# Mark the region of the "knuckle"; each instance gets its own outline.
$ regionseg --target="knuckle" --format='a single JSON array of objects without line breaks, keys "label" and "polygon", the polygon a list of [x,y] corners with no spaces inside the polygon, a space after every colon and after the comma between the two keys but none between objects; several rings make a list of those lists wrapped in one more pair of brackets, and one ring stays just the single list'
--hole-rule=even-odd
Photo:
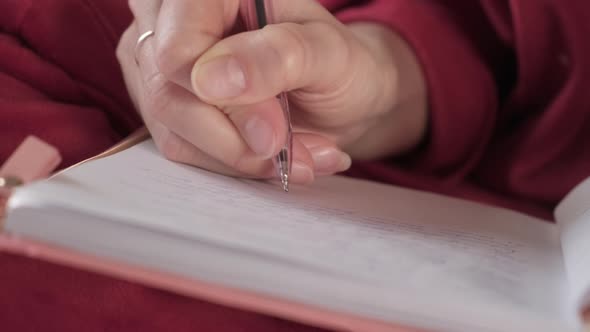
[{"label": "knuckle", "polygon": [[309,59],[311,52],[309,44],[301,30],[300,25],[293,23],[284,23],[273,26],[269,26],[261,31],[265,34],[265,39],[269,47],[280,59],[283,78],[286,82],[294,82],[299,80],[301,74],[306,71],[310,63]]},{"label": "knuckle", "polygon": [[185,31],[172,30],[167,32],[165,31],[159,31],[154,41],[155,64],[166,77],[172,77],[182,73],[181,71],[186,70],[196,62],[200,55],[221,40],[218,33],[213,31],[207,31],[205,27],[200,27],[199,30],[190,34]]},{"label": "knuckle", "polygon": [[176,74],[188,62],[189,58],[187,55],[187,46],[179,40],[180,39],[173,36],[167,37],[159,37],[156,42],[155,55],[156,67],[157,65],[159,71],[166,77],[170,77]]},{"label": "knuckle", "polygon": [[155,53],[155,58],[156,64],[160,72],[162,72],[166,77],[170,74],[174,65],[174,61],[173,61],[175,49],[175,43],[167,39],[162,40],[158,40],[156,44]]},{"label": "knuckle", "polygon": [[[279,57],[282,78],[290,85],[304,86],[319,78],[318,73],[334,66],[323,66],[333,61],[342,64],[350,64],[347,60],[351,54],[350,41],[344,31],[333,24],[324,22],[316,22],[303,25],[294,23],[286,23],[270,26],[262,30],[264,34],[263,38],[272,52]],[[344,68],[338,68],[338,73],[329,73],[340,75]]]},{"label": "knuckle", "polygon": [[162,78],[160,74],[156,74],[146,80],[146,87],[147,87],[145,96],[146,104],[146,109],[150,116],[162,122],[165,122],[165,116],[168,112],[167,111],[171,106],[173,100],[171,92],[172,86],[169,82]]}]

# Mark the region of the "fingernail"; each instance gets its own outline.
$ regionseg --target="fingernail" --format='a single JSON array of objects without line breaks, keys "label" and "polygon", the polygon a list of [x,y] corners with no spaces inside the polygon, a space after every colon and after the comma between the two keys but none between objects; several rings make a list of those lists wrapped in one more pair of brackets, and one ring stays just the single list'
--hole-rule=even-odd
[{"label": "fingernail", "polygon": [[194,79],[195,89],[200,96],[212,99],[224,99],[239,96],[245,90],[246,84],[245,75],[238,61],[233,56],[224,56],[212,60],[203,64],[197,68]]},{"label": "fingernail", "polygon": [[302,162],[294,160],[292,164],[291,173],[291,182],[293,183],[308,184],[314,181],[314,174],[312,169],[306,164]]},{"label": "fingernail", "polygon": [[315,172],[322,175],[327,174],[332,174],[345,171],[351,166],[352,161],[349,155],[337,149],[331,147],[327,148],[323,147],[318,147],[310,150],[312,157],[314,162]]},{"label": "fingernail", "polygon": [[270,158],[274,154],[276,143],[276,138],[274,130],[270,123],[255,114],[245,121],[242,132],[249,147],[258,155],[266,159]]}]

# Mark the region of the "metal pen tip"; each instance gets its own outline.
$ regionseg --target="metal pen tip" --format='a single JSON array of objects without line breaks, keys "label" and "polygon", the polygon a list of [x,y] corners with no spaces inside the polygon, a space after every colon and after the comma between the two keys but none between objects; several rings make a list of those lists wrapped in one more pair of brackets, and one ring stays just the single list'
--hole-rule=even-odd
[{"label": "metal pen tip", "polygon": [[282,168],[280,170],[280,177],[283,188],[283,189],[285,192],[289,192],[289,176],[287,172]]}]

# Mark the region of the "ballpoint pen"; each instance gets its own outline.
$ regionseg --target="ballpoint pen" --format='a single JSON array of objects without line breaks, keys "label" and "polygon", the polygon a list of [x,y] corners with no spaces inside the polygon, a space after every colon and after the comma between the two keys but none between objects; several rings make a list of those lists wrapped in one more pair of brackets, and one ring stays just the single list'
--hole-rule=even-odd
[{"label": "ballpoint pen", "polygon": [[[273,160],[274,165],[284,190],[287,192],[289,191],[289,177],[291,173],[292,159],[292,128],[290,119],[289,104],[286,92],[282,92],[277,97],[281,106],[287,126],[287,135],[285,144],[281,149],[279,153]],[[246,22],[248,30],[260,29],[273,22],[273,16],[272,0],[252,0],[245,2],[249,5],[246,9]]]}]

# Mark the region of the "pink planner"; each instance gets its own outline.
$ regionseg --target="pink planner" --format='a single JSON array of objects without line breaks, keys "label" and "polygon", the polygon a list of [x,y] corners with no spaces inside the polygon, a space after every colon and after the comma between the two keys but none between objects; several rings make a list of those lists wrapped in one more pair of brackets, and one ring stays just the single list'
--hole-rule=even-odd
[{"label": "pink planner", "polygon": [[[56,150],[35,138],[27,139],[0,170],[0,193],[5,197],[20,183],[31,187],[16,191],[9,203],[7,223],[3,226],[0,217],[0,251],[132,282],[220,305],[338,331],[365,332],[417,332],[415,326],[425,328],[459,331],[583,331],[568,322],[562,312],[568,307],[554,305],[574,293],[565,293],[566,278],[562,244],[573,245],[578,242],[558,242],[555,226],[513,212],[413,191],[336,178],[297,196],[289,196],[289,205],[282,204],[270,188],[260,182],[244,184],[242,179],[234,179],[179,165],[161,158],[144,129],[111,149],[93,158],[94,162],[75,166],[66,174],[41,183],[28,183],[47,177],[60,158]],[[383,206],[382,217],[396,214],[390,223],[378,223],[356,216],[348,223],[337,223],[339,210],[330,206],[366,204],[374,211]],[[497,271],[513,271],[522,279],[498,285]],[[386,252],[386,260],[355,264],[354,256],[363,262]],[[90,217],[83,224],[81,214],[70,212],[71,202]],[[432,210],[411,220],[420,206],[433,206]],[[524,288],[522,302],[514,302],[512,296]],[[366,246],[346,249],[346,243],[356,242]],[[359,203],[359,192],[374,195]],[[577,315],[584,307],[582,303],[570,313]],[[353,263],[338,261],[349,254]],[[389,232],[383,231],[386,225],[396,226]],[[472,276],[468,267],[482,272]],[[369,205],[379,197],[383,198],[380,204]],[[311,204],[323,200],[325,204],[315,207]],[[331,237],[333,233],[356,236]],[[385,247],[391,243],[400,243],[404,246]],[[230,203],[234,211],[224,212]],[[447,267],[465,263],[454,270]],[[390,304],[393,309],[379,312]],[[415,255],[415,262],[405,263]],[[481,279],[489,275],[490,283]],[[226,251],[219,255],[219,247]],[[171,233],[174,240],[167,242]]]}]

